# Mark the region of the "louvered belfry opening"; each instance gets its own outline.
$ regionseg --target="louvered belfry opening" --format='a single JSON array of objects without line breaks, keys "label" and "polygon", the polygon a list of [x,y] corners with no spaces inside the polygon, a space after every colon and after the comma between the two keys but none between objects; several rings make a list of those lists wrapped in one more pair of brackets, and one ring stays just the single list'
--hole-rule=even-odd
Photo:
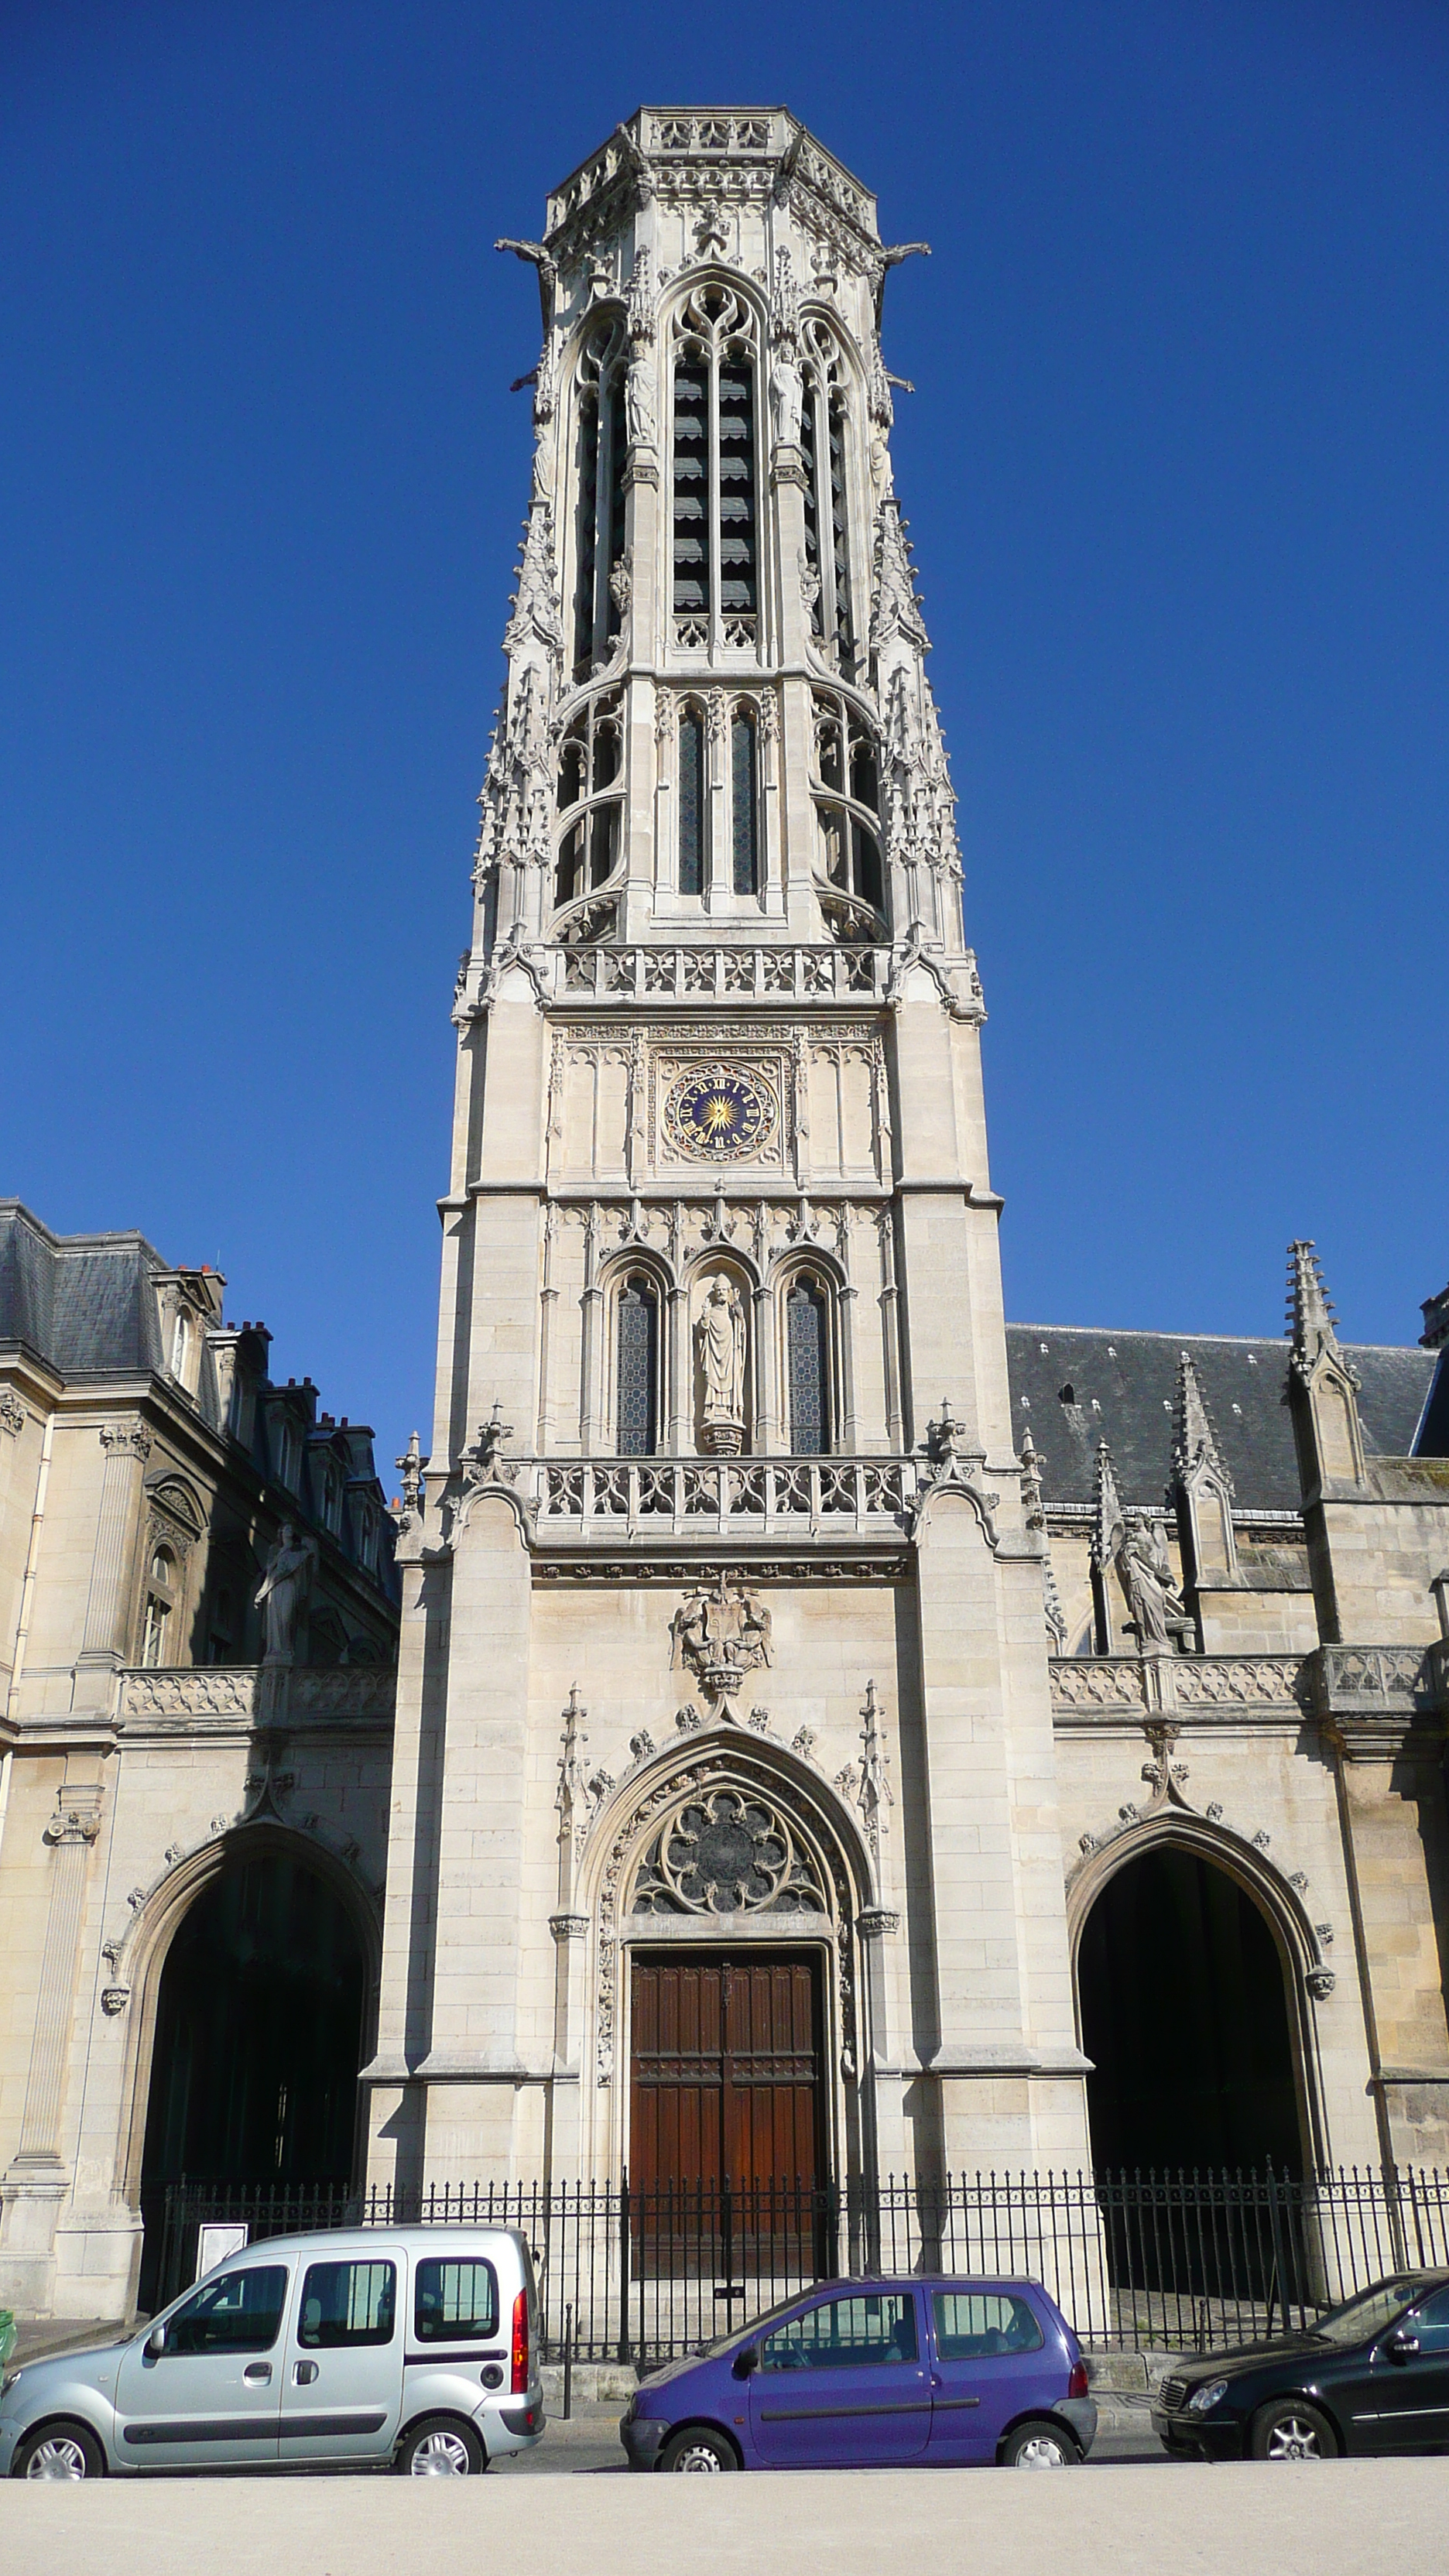
[{"label": "louvered belfry opening", "polygon": [[725,619],[744,616],[754,620],[758,609],[758,564],[755,460],[754,369],[748,361],[722,365],[719,374],[719,504],[721,587],[721,610]]},{"label": "louvered belfry opening", "polygon": [[677,365],[674,380],[673,505],[673,605],[677,617],[708,619],[711,605],[710,578],[708,438],[708,369],[695,361]]}]

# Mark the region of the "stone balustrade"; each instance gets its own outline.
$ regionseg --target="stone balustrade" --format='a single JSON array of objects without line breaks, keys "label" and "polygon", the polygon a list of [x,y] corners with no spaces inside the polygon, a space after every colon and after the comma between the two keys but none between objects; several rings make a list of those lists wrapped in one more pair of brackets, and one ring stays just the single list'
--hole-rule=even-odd
[{"label": "stone balustrade", "polygon": [[396,1670],[363,1666],[297,1668],[248,1666],[131,1668],[120,1673],[119,1715],[122,1721],[234,1719],[291,1723],[311,1719],[392,1720],[396,1691]]},{"label": "stone balustrade", "polygon": [[645,1538],[702,1535],[723,1531],[797,1536],[817,1532],[837,1539],[849,1532],[904,1530],[915,1504],[922,1470],[916,1460],[868,1458],[600,1461],[533,1461],[533,1505],[538,1534],[554,1529]]},{"label": "stone balustrade", "polygon": [[891,949],[856,945],[783,945],[737,946],[720,943],[712,946],[562,946],[536,952],[542,973],[552,976],[554,999],[586,994],[596,999],[697,1001],[738,998],[750,1002],[842,1001],[884,997],[891,967]]}]

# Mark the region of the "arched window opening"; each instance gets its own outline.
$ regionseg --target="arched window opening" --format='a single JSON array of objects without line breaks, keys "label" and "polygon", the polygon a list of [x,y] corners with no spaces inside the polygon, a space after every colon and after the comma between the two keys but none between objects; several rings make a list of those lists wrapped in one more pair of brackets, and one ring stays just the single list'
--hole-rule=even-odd
[{"label": "arched window opening", "polygon": [[672,492],[672,607],[676,647],[702,654],[756,647],[759,603],[757,360],[755,316],[734,290],[719,283],[699,287],[676,318],[673,378]]},{"label": "arched window opening", "polygon": [[626,443],[624,386],[627,345],[621,318],[606,318],[588,339],[580,364],[575,454],[574,597],[573,675],[578,681],[603,664],[619,631],[621,613],[611,577],[623,551],[625,512],[623,477]]},{"label": "arched window opening", "polygon": [[620,794],[623,752],[619,699],[615,693],[589,702],[570,722],[560,749],[558,789],[559,809],[567,817],[555,863],[555,905],[570,905],[607,884],[615,872],[620,855],[622,802]]},{"label": "arched window opening", "polygon": [[659,1301],[655,1284],[647,1274],[634,1274],[623,1283],[617,1301],[616,1445],[619,1456],[651,1456],[657,1448],[659,1362]]},{"label": "arched window opening", "polygon": [[682,711],[679,730],[678,801],[679,852],[678,861],[678,891],[684,896],[701,896],[705,883],[705,750],[706,740],[704,716],[699,708],[689,703]]},{"label": "arched window opening", "polygon": [[160,1979],[140,2196],[146,2231],[139,2301],[149,2311],[185,2284],[160,2278],[166,2187],[184,2177],[220,2185],[349,2187],[352,2175],[364,1984],[362,1945],[345,1907],[325,1880],[294,1860],[269,1853],[229,1869],[196,1899],[173,1940]]},{"label": "arched window opening", "polygon": [[1087,2085],[1093,2156],[1098,2167],[1150,2170],[1302,2170],[1302,2136],[1282,1958],[1266,1918],[1239,1881],[1199,1853],[1164,1842],[1119,1869],[1097,1898],[1082,1932],[1078,1965],[1083,2050],[1095,2066]]},{"label": "arched window opening", "polygon": [[804,1275],[793,1282],[785,1298],[790,1448],[794,1455],[823,1455],[829,1451],[829,1299],[822,1282]]},{"label": "arched window opening", "polygon": [[818,688],[814,693],[814,791],[821,839],[817,889],[828,926],[839,940],[876,939],[884,927],[883,880],[879,839],[879,763],[874,733],[868,719],[853,701]]},{"label": "arched window opening", "polygon": [[186,1377],[190,1350],[191,1332],[189,1320],[184,1313],[178,1313],[174,1324],[171,1370],[173,1375],[184,1382]]},{"label": "arched window opening", "polygon": [[735,894],[750,895],[759,891],[759,804],[757,736],[754,718],[748,710],[737,710],[731,722],[732,887]]},{"label": "arched window opening", "polygon": [[840,355],[832,333],[820,319],[811,319],[804,328],[805,379],[801,439],[806,478],[805,513],[806,561],[815,581],[809,613],[811,629],[824,656],[848,679],[858,675],[852,586],[848,481],[848,409],[840,375]]},{"label": "arched window opening", "polygon": [[160,1544],[152,1552],[149,1566],[143,1629],[142,1664],[157,1669],[169,1661],[170,1630],[175,1599],[176,1561],[170,1549]]}]

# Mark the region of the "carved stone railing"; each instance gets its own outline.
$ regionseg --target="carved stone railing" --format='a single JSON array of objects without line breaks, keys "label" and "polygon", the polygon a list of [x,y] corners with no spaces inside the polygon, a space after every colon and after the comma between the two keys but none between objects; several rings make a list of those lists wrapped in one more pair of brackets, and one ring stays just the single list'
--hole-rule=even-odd
[{"label": "carved stone railing", "polygon": [[1067,1720],[1119,1715],[1138,1722],[1171,1711],[1185,1717],[1212,1712],[1288,1713],[1303,1708],[1305,1693],[1305,1657],[1166,1655],[1146,1658],[1051,1659],[1050,1668],[1053,1713]]},{"label": "carved stone railing", "polygon": [[1422,1646],[1359,1646],[1331,1644],[1323,1646],[1312,1660],[1315,1700],[1327,1713],[1410,1714],[1432,1710],[1440,1696],[1439,1658],[1433,1648]]},{"label": "carved stone railing", "polygon": [[905,1529],[916,1501],[922,1469],[914,1459],[826,1458],[810,1461],[743,1458],[725,1461],[539,1461],[533,1466],[535,1523],[540,1535],[550,1530],[647,1538],[701,1535],[722,1530],[796,1536],[813,1532],[835,1536],[851,1531]]},{"label": "carved stone railing", "polygon": [[544,974],[552,972],[554,998],[585,994],[598,999],[699,1001],[738,998],[751,1002],[821,1000],[840,1002],[883,997],[890,976],[891,950],[883,946],[709,945],[705,946],[564,946],[538,953]]},{"label": "carved stone railing", "polygon": [[394,1712],[397,1679],[395,1669],[357,1666],[290,1669],[249,1665],[184,1668],[132,1668],[120,1674],[119,1716],[124,1720],[235,1719],[289,1723],[318,1719],[390,1720]]}]

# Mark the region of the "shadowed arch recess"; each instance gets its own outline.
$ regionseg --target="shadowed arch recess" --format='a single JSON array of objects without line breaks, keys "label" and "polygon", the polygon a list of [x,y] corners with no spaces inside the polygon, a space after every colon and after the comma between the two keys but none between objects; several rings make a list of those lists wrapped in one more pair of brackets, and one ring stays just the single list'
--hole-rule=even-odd
[{"label": "shadowed arch recess", "polygon": [[300,1858],[272,1849],[239,1858],[208,1882],[189,1908],[169,1946],[160,1979],[142,2168],[141,2203],[146,2232],[140,2295],[143,2308],[154,2286],[168,2185],[184,2180],[255,2186],[349,2184],[352,2178],[366,1973],[363,1943],[347,1907],[325,1878]]},{"label": "shadowed arch recess", "polygon": [[1303,2134],[1283,1957],[1264,1912],[1240,1881],[1199,1851],[1162,1839],[1125,1863],[1097,1894],[1082,1930],[1077,1965],[1082,2044],[1094,2067],[1088,2089],[1093,2158],[1097,2168],[1302,2170]]}]

